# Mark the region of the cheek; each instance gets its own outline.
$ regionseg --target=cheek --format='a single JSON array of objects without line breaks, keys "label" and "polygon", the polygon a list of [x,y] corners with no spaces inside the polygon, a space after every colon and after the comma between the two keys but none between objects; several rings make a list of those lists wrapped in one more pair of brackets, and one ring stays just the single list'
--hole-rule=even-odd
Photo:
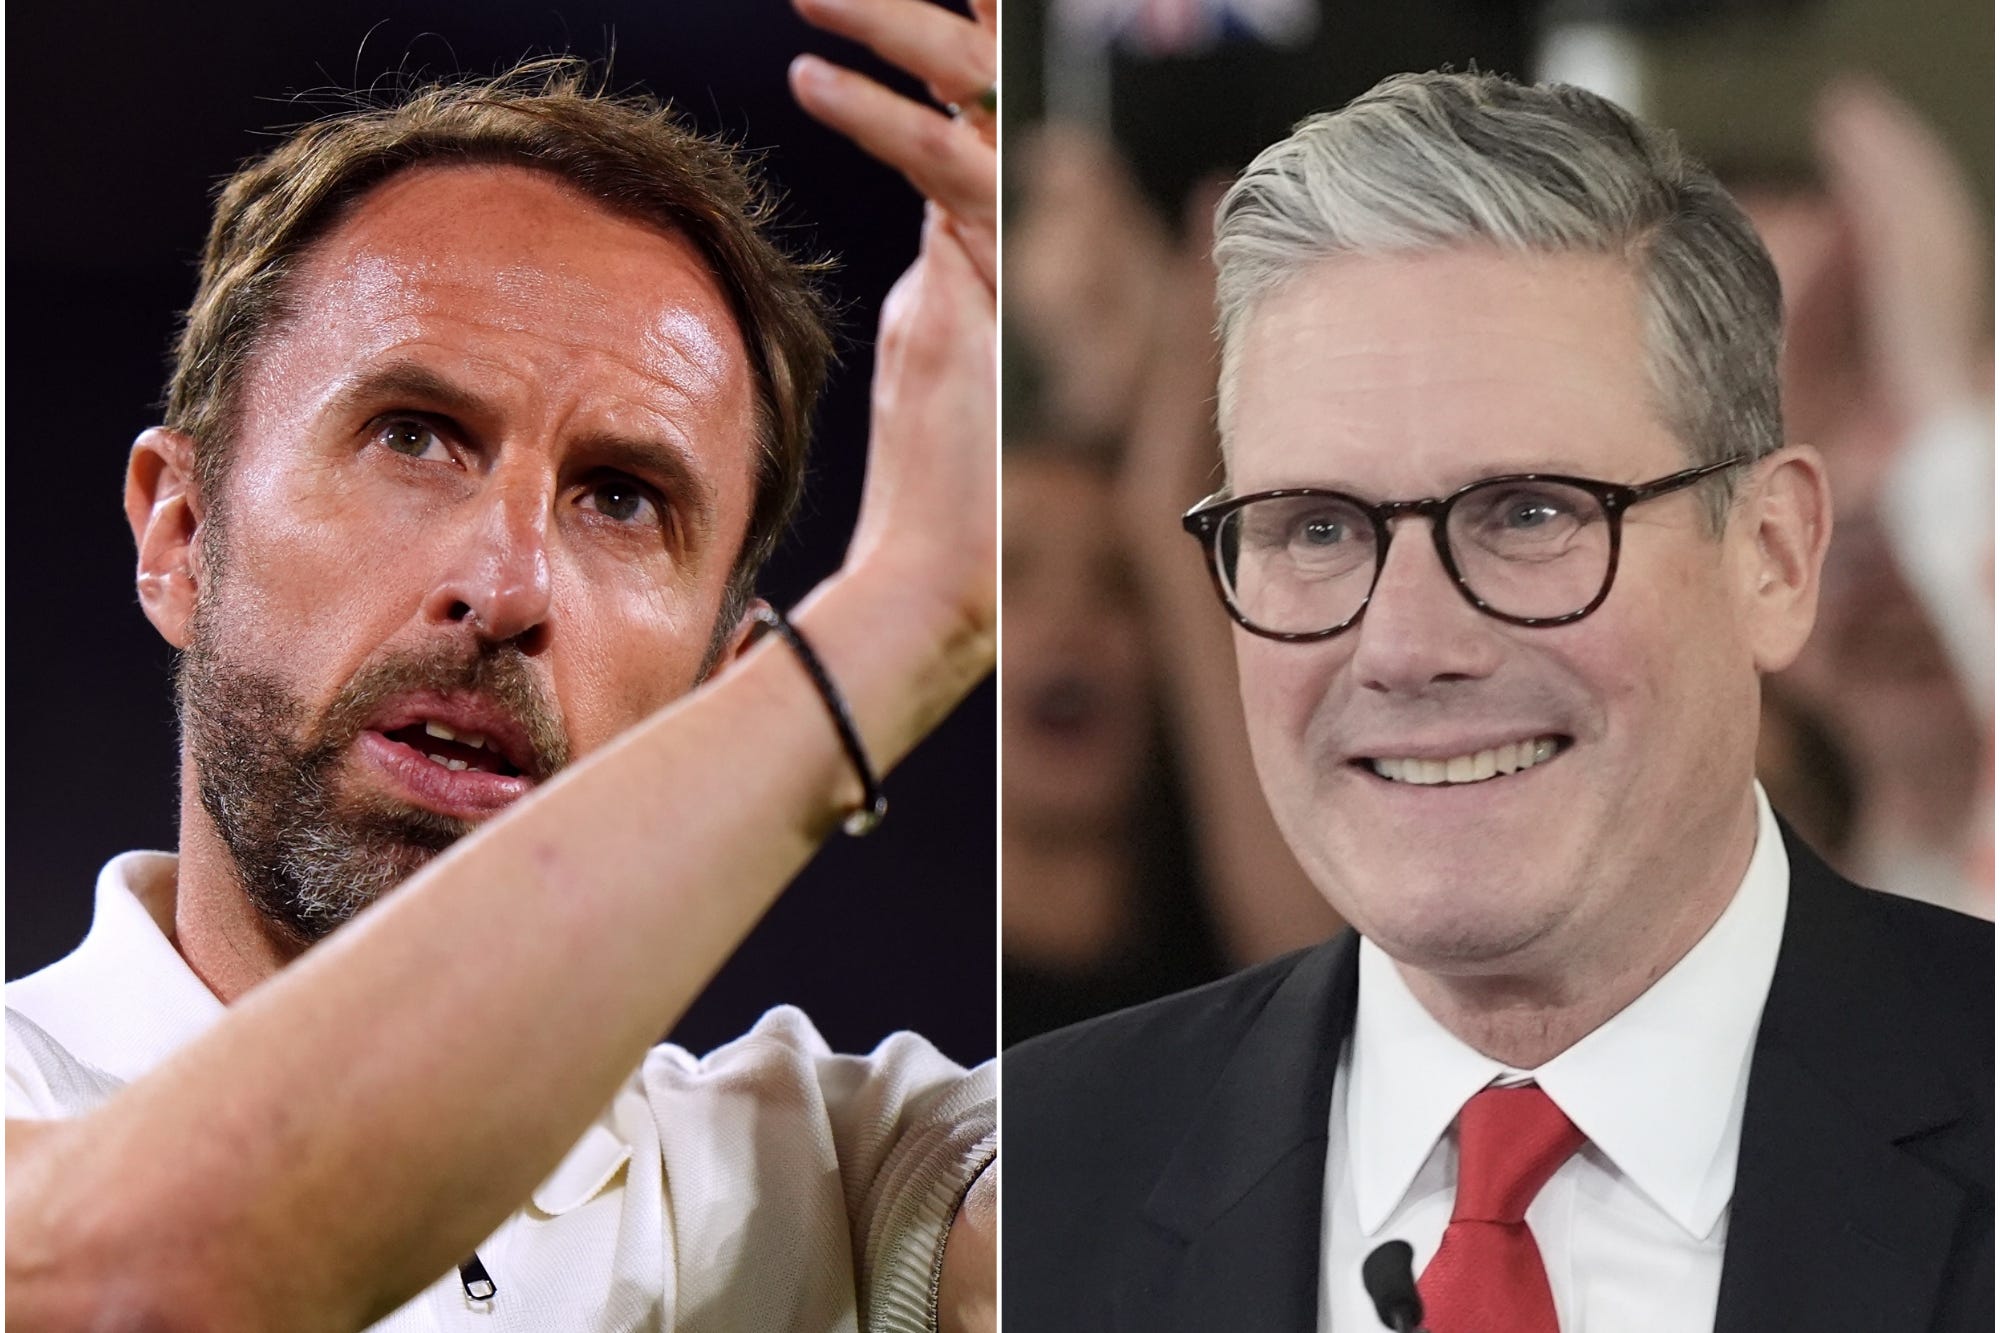
[{"label": "cheek", "polygon": [[721,597],[678,595],[651,585],[628,585],[568,569],[555,577],[552,650],[558,655],[558,693],[578,754],[589,752],[692,689],[713,633]]},{"label": "cheek", "polygon": [[1288,644],[1260,638],[1235,629],[1241,699],[1256,766],[1267,792],[1305,792],[1307,784],[1297,781],[1297,775],[1310,768],[1310,737],[1315,717],[1327,706],[1337,668],[1336,649],[1330,644]]},{"label": "cheek", "polygon": [[420,598],[421,530],[375,508],[364,523],[338,487],[315,485],[309,469],[278,477],[242,470],[233,479],[218,544],[207,556],[227,594],[217,600],[230,619],[254,631],[260,641],[331,663],[344,659],[335,639],[367,639],[371,625],[400,623]]},{"label": "cheek", "polygon": [[1575,650],[1573,660],[1602,697],[1612,726],[1643,751],[1644,769],[1664,780],[1678,773],[1714,770],[1717,762],[1751,741],[1757,705],[1757,679],[1737,611],[1713,568],[1693,567],[1647,582],[1647,594],[1635,597],[1604,625],[1585,624],[1599,633]]}]

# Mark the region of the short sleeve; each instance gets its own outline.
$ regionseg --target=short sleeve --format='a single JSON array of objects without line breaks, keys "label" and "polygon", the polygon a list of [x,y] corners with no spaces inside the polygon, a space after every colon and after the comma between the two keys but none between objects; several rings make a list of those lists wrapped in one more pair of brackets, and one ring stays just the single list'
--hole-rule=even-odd
[{"label": "short sleeve", "polygon": [[959,1202],[996,1150],[993,1066],[967,1072],[915,1034],[898,1033],[865,1056],[836,1055],[800,1011],[785,1006],[770,1011],[743,1037],[698,1060],[673,1047],[656,1048],[642,1075],[659,1131],[673,1230],[677,1328],[863,1328],[917,1332],[933,1327],[934,1273]]}]

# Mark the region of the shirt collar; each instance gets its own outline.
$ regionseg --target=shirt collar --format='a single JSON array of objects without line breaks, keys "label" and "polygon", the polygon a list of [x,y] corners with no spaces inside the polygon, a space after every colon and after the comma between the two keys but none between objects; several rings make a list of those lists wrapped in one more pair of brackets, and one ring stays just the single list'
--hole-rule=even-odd
[{"label": "shirt collar", "polygon": [[172,943],[177,857],[162,852],[129,852],[107,862],[97,878],[92,925],[78,949],[47,968],[6,986],[6,1006],[30,1018],[76,1058],[126,1083],[140,1077],[207,1030],[223,1012],[222,1004],[188,967]]},{"label": "shirt collar", "polygon": [[[173,942],[178,857],[164,852],[129,852],[107,863],[98,876],[92,924],[82,944],[65,958],[6,987],[6,1006],[33,1021],[75,1058],[127,1084],[144,1075],[208,1030],[224,1014],[224,1006],[187,965]],[[611,1109],[583,1134],[531,1198],[542,1214],[561,1215],[588,1201],[613,1179],[633,1152]]]},{"label": "shirt collar", "polygon": [[[1777,958],[1788,892],[1789,861],[1768,802],[1758,785],[1756,845],[1742,883],[1717,921],[1682,959],[1621,1012],[1531,1075],[1620,1173],[1693,1237],[1706,1237],[1715,1227],[1733,1187],[1751,1049]],[[1490,1082],[1530,1076],[1480,1054],[1447,1031],[1418,1002],[1387,955],[1364,938],[1346,1118],[1350,1167],[1362,1230],[1371,1236],[1385,1224],[1467,1099]]]}]

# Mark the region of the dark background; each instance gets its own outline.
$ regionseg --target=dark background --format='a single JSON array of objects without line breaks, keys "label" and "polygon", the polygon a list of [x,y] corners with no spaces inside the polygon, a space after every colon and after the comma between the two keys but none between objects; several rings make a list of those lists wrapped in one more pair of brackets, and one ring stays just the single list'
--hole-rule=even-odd
[{"label": "dark background", "polygon": [[[132,546],[121,508],[123,466],[132,437],[155,421],[176,314],[188,301],[214,183],[315,109],[296,95],[366,85],[391,72],[486,72],[551,48],[596,58],[615,50],[612,84],[667,95],[703,127],[765,152],[765,175],[785,191],[793,246],[837,254],[843,358],[822,408],[804,514],[763,581],[764,595],[787,606],[837,566],[859,495],[877,303],[914,253],[921,202],[907,184],[798,111],[784,86],[787,61],[807,48],[882,75],[855,46],[808,29],[781,0],[570,3],[565,0],[318,0],[299,7],[231,0],[179,6],[83,2],[15,7],[8,17],[7,97],[8,653],[6,976],[19,977],[68,951],[87,929],[98,867],[121,849],[175,845],[177,756],[168,650],[137,609]],[[837,1049],[865,1049],[896,1028],[917,1028],[961,1061],[994,1052],[994,712],[990,683],[888,779],[891,817],[866,841],[835,837],[672,1035],[699,1051],[742,1033],[770,1004],[801,1005]],[[672,816],[663,814],[662,853],[672,855]]]}]

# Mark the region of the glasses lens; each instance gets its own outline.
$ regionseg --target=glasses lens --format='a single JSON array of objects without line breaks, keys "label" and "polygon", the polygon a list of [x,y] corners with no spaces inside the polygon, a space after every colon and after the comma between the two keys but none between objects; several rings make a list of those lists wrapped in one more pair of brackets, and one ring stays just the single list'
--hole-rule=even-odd
[{"label": "glasses lens", "polygon": [[1581,611],[1598,597],[1609,571],[1611,554],[1610,522],[1599,499],[1587,490],[1557,482],[1500,479],[1464,492],[1452,505],[1446,525],[1447,540],[1463,582],[1475,596],[1497,613],[1525,619],[1555,618]]},{"label": "glasses lens", "polygon": [[1224,592],[1239,615],[1260,629],[1280,634],[1315,633],[1345,624],[1365,605],[1376,571],[1376,533],[1368,515],[1349,502],[1322,496],[1264,498],[1231,511],[1219,522],[1217,548]]}]

